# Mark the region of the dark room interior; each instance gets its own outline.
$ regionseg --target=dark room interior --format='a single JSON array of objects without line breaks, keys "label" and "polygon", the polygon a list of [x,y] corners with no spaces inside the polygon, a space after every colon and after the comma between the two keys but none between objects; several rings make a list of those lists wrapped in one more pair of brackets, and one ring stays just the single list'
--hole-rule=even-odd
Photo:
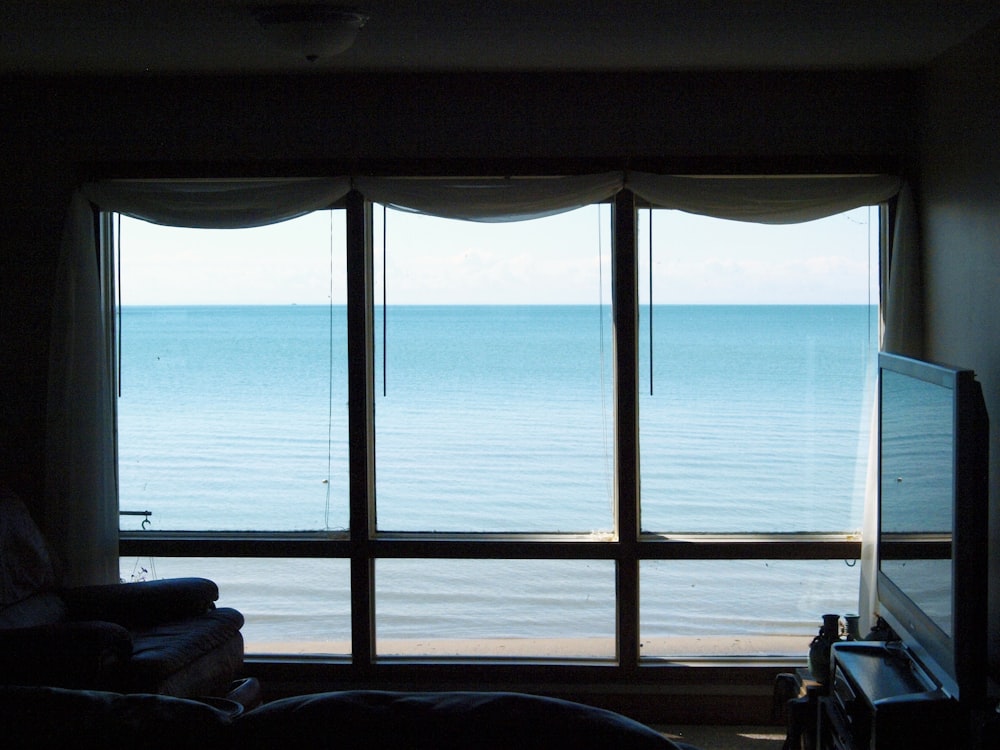
[{"label": "dark room interior", "polygon": [[[350,48],[333,54],[306,41],[293,51],[269,39],[263,19],[289,3],[170,0],[33,3],[0,2],[0,178],[5,196],[0,244],[0,400],[0,483],[21,498],[74,586],[118,582],[120,557],[338,559],[350,562],[350,655],[246,653],[242,667],[273,698],[335,690],[518,691],[606,707],[653,726],[722,725],[785,726],[785,713],[775,708],[777,676],[806,669],[806,653],[651,660],[641,658],[637,623],[639,560],[812,559],[865,561],[861,535],[831,534],[799,539],[729,535],[680,542],[643,540],[634,511],[618,509],[616,539],[585,554],[564,540],[379,537],[365,507],[373,469],[374,413],[368,401],[351,396],[351,446],[368,455],[350,459],[351,522],[343,534],[120,532],[118,489],[98,494],[100,466],[116,466],[114,427],[96,443],[87,433],[69,437],[54,410],[85,341],[59,322],[68,310],[81,310],[80,290],[63,283],[68,228],[79,196],[89,196],[94,241],[105,207],[85,185],[208,180],[235,182],[348,179],[330,207],[346,212],[348,277],[363,281],[378,250],[364,226],[372,217],[363,186],[383,178],[518,179],[612,175],[613,188],[595,200],[622,218],[655,201],[640,186],[638,175],[735,178],[889,178],[906,189],[914,270],[892,293],[908,316],[887,323],[883,350],[974,370],[990,415],[989,442],[1000,446],[1000,155],[1000,9],[995,2],[914,0],[637,2],[484,2],[372,0],[351,5],[362,20]],[[377,557],[582,559],[588,556],[620,566],[612,576],[617,596],[613,663],[551,659],[436,658],[381,659],[375,654],[373,560]],[[1000,448],[988,455],[987,507],[977,509],[984,545],[983,648],[990,690],[1000,674]],[[374,394],[375,295],[365,281],[347,307],[352,393]],[[634,223],[613,217],[616,305],[634,300]],[[960,722],[964,746],[987,748],[999,733],[987,725],[1000,688]],[[616,405],[624,450],[616,456],[621,477],[635,458],[635,401],[621,388]],[[635,378],[637,323],[616,320],[617,373]],[[902,187],[881,200],[885,244],[898,237]],[[882,268],[882,302],[889,296],[888,268]],[[637,493],[634,475],[616,497]],[[241,609],[222,587],[220,603]],[[114,304],[90,304],[107,317]]]}]

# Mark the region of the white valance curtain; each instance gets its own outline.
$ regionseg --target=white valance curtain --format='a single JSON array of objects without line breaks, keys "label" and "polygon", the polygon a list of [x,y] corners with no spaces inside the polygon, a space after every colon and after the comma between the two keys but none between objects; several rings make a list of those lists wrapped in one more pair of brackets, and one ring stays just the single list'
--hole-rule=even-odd
[{"label": "white valance curtain", "polygon": [[889,200],[900,191],[901,181],[895,176],[739,177],[671,176],[632,171],[557,177],[471,178],[424,178],[342,177],[293,180],[115,180],[86,184],[81,193],[101,210],[114,211],[158,224],[202,228],[245,228],[284,221],[335,204],[354,188],[368,199],[397,209],[455,219],[488,222],[518,221],[552,215],[607,200],[626,187],[650,205],[726,219],[762,223],[792,223],[808,221]]},{"label": "white valance curtain", "polygon": [[856,208],[888,201],[898,193],[902,181],[897,177],[884,175],[856,176],[778,177],[723,177],[675,176],[630,172],[625,186],[653,206],[731,220],[768,224],[786,224],[806,222],[830,216]]},{"label": "white valance curtain", "polygon": [[[55,543],[74,584],[117,580],[117,501],[114,406],[109,365],[109,335],[101,273],[94,210],[117,212],[159,224],[204,228],[240,228],[276,223],[336,204],[353,188],[375,203],[448,218],[490,222],[523,220],[559,213],[609,199],[625,187],[652,206],[730,219],[763,223],[796,223],[890,200],[901,191],[900,179],[892,176],[742,177],[667,176],[638,172],[613,172],[579,176],[487,179],[346,177],[276,180],[114,180],[85,184],[73,198],[66,224],[55,292],[49,388],[47,514],[64,522],[65,536]],[[912,333],[921,308],[903,271],[892,270],[884,285],[889,331],[897,327]],[[899,232],[893,246],[892,269],[919,268],[916,234],[912,228]],[[900,201],[899,222],[913,222],[912,201]]]},{"label": "white valance curtain", "polygon": [[641,199],[658,208],[675,209],[719,218],[760,223],[788,224],[823,218],[855,208],[887,201],[898,193],[901,182],[898,177],[882,175],[860,176],[776,177],[712,177],[663,175],[632,171],[554,178],[444,179],[398,178],[355,178],[353,184],[367,199],[396,208],[448,218],[478,221],[515,221],[546,216],[607,200],[622,189],[630,189]]},{"label": "white valance curtain", "polygon": [[572,210],[608,199],[623,188],[623,176],[621,171],[603,174],[548,178],[442,179],[357,177],[353,186],[368,200],[402,210],[454,219],[487,222],[510,222],[544,217]]},{"label": "white valance curtain", "polygon": [[285,221],[310,212],[327,208],[343,198],[351,188],[350,178],[343,177],[330,179],[274,180],[202,180],[180,181],[118,180],[86,184],[81,191],[94,205],[105,211],[121,213],[156,224],[196,228],[226,229],[256,227]]}]

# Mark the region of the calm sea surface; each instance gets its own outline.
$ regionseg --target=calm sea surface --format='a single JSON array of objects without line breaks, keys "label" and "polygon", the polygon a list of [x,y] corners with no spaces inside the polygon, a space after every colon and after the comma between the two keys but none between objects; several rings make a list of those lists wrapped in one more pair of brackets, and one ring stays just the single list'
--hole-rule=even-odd
[{"label": "calm sea surface", "polygon": [[[604,532],[613,529],[614,337],[610,309],[593,306],[391,306],[376,313],[376,485],[378,526],[382,530]],[[645,530],[667,533],[857,531],[861,524],[876,350],[877,311],[867,306],[664,306],[653,309],[651,348],[649,308],[642,308],[639,363],[642,524]],[[123,311],[119,448],[121,509],[151,511],[150,526],[158,530],[338,530],[347,528],[347,331],[344,307],[126,307]],[[614,568],[604,561],[384,561],[376,562],[378,634],[381,638],[605,636],[614,629]],[[642,636],[814,632],[820,613],[856,609],[858,568],[849,561],[685,561],[642,565]],[[122,560],[123,577],[183,574],[209,575],[220,581],[224,601],[246,613],[248,638],[265,641],[347,639],[348,568],[345,561],[256,560],[182,561]],[[123,517],[122,528],[138,528],[139,518]]]}]

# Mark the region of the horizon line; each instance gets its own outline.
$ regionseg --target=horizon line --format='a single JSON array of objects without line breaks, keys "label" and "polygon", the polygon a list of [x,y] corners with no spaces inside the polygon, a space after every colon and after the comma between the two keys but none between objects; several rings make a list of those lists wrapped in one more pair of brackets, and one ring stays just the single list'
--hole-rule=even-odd
[{"label": "horizon line", "polygon": [[[287,302],[235,302],[231,303],[205,302],[144,302],[121,304],[119,308],[152,307],[212,307],[216,308],[249,307],[347,307],[347,302],[309,302],[305,303]],[[877,303],[867,302],[654,302],[653,307],[824,307],[879,307]],[[610,302],[593,303],[585,302],[415,302],[388,303],[388,307],[580,307],[611,306]],[[648,302],[639,303],[639,307],[650,307]],[[373,305],[376,309],[381,308],[381,303]]]}]

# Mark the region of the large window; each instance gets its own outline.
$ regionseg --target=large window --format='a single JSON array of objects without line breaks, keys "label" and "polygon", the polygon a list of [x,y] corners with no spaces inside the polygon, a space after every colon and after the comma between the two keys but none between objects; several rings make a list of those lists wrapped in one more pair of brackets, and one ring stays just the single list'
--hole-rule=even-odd
[{"label": "large window", "polygon": [[347,655],[358,661],[442,658],[587,659],[611,666],[683,656],[804,656],[821,613],[857,609],[857,548],[864,495],[878,333],[878,212],[863,208],[811,223],[770,227],[604,203],[538,219],[495,223],[458,221],[358,201],[253,231],[174,229],[125,218],[115,225],[120,375],[118,434],[124,578],[205,574],[219,581],[224,602],[244,611],[248,652]]},{"label": "large window", "polygon": [[612,333],[610,311],[610,207],[595,206],[543,219],[512,223],[488,224],[448,220],[397,211],[375,211],[377,241],[384,221],[384,269],[377,259],[376,299],[387,302],[376,311],[376,498],[378,529],[390,531],[518,532],[613,532],[613,462]]},{"label": "large window", "polygon": [[[640,211],[640,373],[641,527],[658,535],[791,535],[807,533],[861,534],[878,343],[878,266],[871,254],[878,241],[871,210],[863,208],[817,221],[775,226],[729,221],[664,210]],[[855,610],[860,571],[853,561],[727,560],[644,560],[640,571],[642,653],[666,656],[733,649],[730,639],[739,633],[741,651],[764,653],[792,651],[802,623],[815,618],[816,609]]]},{"label": "large window", "polygon": [[727,221],[662,210],[640,212],[641,277],[640,292],[640,433],[643,530],[655,532],[740,533],[859,532],[861,528],[878,346],[878,263],[872,257],[874,224],[867,207],[813,222],[774,226]]},{"label": "large window", "polygon": [[319,212],[281,224],[245,230],[202,230],[159,226],[123,217],[119,227],[120,368],[118,416],[120,508],[127,513],[150,511],[150,516],[124,515],[123,528],[151,527],[160,530],[309,530],[347,527],[347,415],[344,232],[343,211]]}]

